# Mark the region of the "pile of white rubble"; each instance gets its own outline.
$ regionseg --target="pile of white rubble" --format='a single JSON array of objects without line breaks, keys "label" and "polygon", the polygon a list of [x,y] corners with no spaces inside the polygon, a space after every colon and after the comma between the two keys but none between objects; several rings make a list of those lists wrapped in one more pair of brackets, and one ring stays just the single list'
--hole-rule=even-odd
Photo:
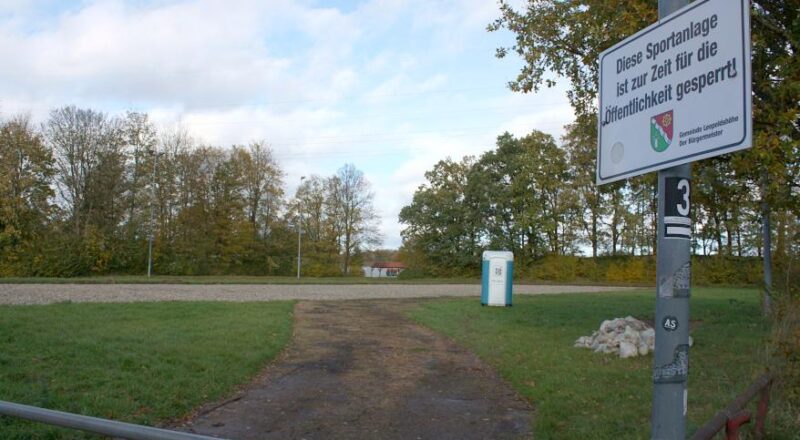
[{"label": "pile of white rubble", "polygon": [[577,339],[573,346],[592,349],[594,352],[619,354],[620,358],[627,358],[646,355],[654,350],[655,334],[654,330],[645,323],[632,317],[627,317],[603,321],[599,329],[590,336],[583,336]]}]

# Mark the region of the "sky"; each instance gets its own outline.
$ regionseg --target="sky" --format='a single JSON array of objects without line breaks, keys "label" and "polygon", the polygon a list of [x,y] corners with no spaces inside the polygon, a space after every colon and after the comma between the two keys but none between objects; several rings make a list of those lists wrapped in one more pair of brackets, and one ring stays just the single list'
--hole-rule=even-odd
[{"label": "sky", "polygon": [[401,245],[399,210],[411,202],[414,191],[425,182],[424,173],[446,157],[456,160],[492,149],[497,136],[507,131],[521,137],[535,128],[560,138],[573,117],[563,84],[532,94],[512,93],[506,86],[523,65],[517,57],[495,58],[496,47],[513,45],[513,35],[505,31],[487,33],[486,26],[500,15],[494,0],[191,0],[67,1],[45,0],[1,0],[0,13],[0,119],[24,112],[41,123],[53,108],[70,105],[102,111],[115,116],[131,110],[147,113],[159,129],[185,128],[200,143],[223,147],[266,140],[285,173],[286,194],[291,197],[303,176],[329,176],[347,162],[362,170],[372,186],[385,248],[397,248]]}]

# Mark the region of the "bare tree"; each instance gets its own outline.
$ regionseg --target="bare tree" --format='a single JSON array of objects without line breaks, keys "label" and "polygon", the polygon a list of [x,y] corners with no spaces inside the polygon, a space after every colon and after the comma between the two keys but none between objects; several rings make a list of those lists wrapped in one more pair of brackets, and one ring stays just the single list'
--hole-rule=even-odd
[{"label": "bare tree", "polygon": [[126,155],[131,159],[126,164],[128,179],[126,195],[127,203],[127,225],[130,234],[134,235],[143,231],[137,230],[146,224],[148,199],[151,191],[146,191],[145,187],[152,183],[151,173],[153,168],[154,153],[158,143],[158,137],[155,128],[146,113],[128,112],[122,124]]},{"label": "bare tree", "polygon": [[373,247],[381,243],[381,238],[377,225],[378,218],[373,205],[374,194],[371,190],[371,185],[365,178],[362,171],[357,169],[351,164],[347,164],[341,168],[328,181],[328,204],[329,216],[333,221],[342,256],[342,270],[344,274],[350,274],[350,265],[352,256],[359,250]]},{"label": "bare tree", "polygon": [[114,226],[117,221],[116,211],[123,206],[118,197],[124,183],[124,157],[121,150],[121,131],[118,121],[108,119],[105,114],[87,109],[79,109],[73,106],[58,108],[51,112],[49,120],[44,125],[44,134],[55,155],[57,174],[55,181],[60,200],[66,209],[76,234],[81,235],[91,215],[106,226]]},{"label": "bare tree", "polygon": [[161,155],[158,160],[155,185],[158,226],[156,229],[165,243],[171,245],[179,231],[177,220],[181,207],[180,170],[179,159],[188,155],[195,145],[195,141],[190,137],[186,129],[178,127],[160,134],[157,148]]}]

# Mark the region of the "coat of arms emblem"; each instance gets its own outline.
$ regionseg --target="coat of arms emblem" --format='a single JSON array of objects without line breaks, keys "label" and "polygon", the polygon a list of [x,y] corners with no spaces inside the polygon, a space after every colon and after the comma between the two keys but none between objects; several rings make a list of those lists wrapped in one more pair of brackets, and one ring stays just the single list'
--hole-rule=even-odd
[{"label": "coat of arms emblem", "polygon": [[673,109],[655,116],[651,118],[650,125],[650,137],[651,147],[657,152],[664,152],[670,145],[673,138]]}]

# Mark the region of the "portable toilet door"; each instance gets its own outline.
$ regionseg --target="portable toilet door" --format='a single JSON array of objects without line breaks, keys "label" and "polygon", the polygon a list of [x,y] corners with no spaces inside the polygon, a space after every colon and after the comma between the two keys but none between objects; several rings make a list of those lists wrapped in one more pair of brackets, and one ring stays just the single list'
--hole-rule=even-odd
[{"label": "portable toilet door", "polygon": [[513,253],[506,251],[485,251],[483,255],[481,304],[493,306],[511,306],[513,270]]}]

